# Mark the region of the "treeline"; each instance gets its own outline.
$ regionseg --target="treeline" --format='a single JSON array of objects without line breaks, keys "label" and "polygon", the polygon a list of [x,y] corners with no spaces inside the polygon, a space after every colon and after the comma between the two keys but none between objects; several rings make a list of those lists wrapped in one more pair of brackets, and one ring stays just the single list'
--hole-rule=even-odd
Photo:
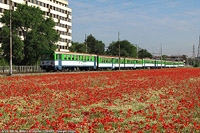
[{"label": "treeline", "polygon": [[85,41],[86,42],[81,43],[77,42],[72,42],[72,46],[68,49],[72,52],[87,53],[91,54],[106,55],[115,56],[119,56],[119,42],[120,44],[120,56],[122,57],[126,57],[143,58],[152,58],[152,54],[147,51],[146,49],[138,48],[138,50],[137,51],[137,47],[133,44],[126,40],[118,41],[113,41],[112,44],[111,42],[107,48],[106,48],[104,43],[102,41],[98,40],[92,35],[90,34]]}]

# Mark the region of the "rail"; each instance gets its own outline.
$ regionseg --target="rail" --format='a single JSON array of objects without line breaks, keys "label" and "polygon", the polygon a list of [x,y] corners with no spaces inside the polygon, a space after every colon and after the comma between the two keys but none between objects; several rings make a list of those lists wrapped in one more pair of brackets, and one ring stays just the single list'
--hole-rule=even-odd
[{"label": "rail", "polygon": [[[13,66],[12,68],[12,72],[15,73],[20,73],[35,72],[43,72],[45,71],[41,69],[40,66]],[[9,73],[10,69],[10,67],[8,66],[0,66],[0,73]]]}]

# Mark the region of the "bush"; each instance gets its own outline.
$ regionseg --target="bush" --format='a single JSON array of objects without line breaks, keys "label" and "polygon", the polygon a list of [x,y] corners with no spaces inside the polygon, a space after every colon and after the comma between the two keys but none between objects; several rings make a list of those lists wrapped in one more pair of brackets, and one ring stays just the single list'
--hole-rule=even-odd
[{"label": "bush", "polygon": [[7,60],[6,62],[6,59],[4,57],[0,56],[0,66],[10,65],[9,64]]}]

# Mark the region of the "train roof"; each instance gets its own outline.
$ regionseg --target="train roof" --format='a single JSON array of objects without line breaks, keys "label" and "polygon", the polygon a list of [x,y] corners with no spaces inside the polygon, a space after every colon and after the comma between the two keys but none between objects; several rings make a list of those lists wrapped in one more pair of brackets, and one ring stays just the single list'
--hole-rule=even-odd
[{"label": "train roof", "polygon": [[114,56],[106,55],[98,55],[99,57],[112,58],[118,58],[118,56]]},{"label": "train roof", "polygon": [[141,60],[143,59],[137,58],[129,57],[125,57],[125,59],[134,60]]},{"label": "train roof", "polygon": [[70,52],[56,51],[54,52],[57,54],[70,54],[77,55],[81,55],[94,56],[98,56],[96,54],[92,54],[82,53]]}]

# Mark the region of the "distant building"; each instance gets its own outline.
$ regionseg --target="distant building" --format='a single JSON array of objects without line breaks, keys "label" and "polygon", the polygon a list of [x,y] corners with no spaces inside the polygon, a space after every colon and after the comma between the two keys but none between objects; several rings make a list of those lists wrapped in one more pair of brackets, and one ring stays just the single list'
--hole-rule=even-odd
[{"label": "distant building", "polygon": [[[11,0],[12,3],[12,8],[15,10],[17,6],[18,3],[22,4],[26,4],[30,6],[35,6],[40,8],[41,10],[46,12],[46,16],[51,16],[56,24],[55,28],[60,35],[60,39],[58,43],[56,44],[57,46],[57,50],[64,51],[70,51],[68,50],[71,45],[72,39],[72,19],[71,12],[72,12],[71,8],[68,7],[68,2],[64,0]],[[5,10],[9,10],[9,2],[10,0],[0,0],[0,17],[2,17],[3,13]],[[3,26],[2,22],[1,24],[0,22],[0,28],[4,27]],[[1,44],[0,46],[1,48]]]}]

